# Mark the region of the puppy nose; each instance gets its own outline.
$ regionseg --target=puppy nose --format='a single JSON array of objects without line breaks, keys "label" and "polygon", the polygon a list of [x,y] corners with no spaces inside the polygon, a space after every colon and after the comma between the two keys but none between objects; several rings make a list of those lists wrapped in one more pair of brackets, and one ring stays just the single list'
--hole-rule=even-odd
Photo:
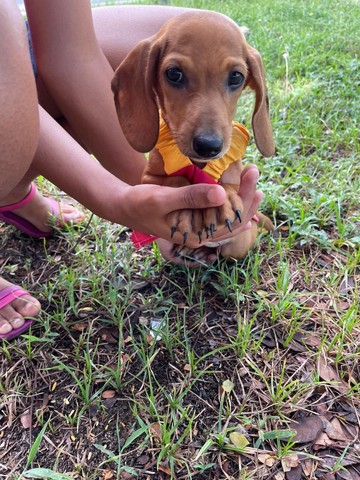
[{"label": "puppy nose", "polygon": [[196,154],[203,158],[211,158],[215,156],[220,153],[223,147],[223,139],[217,135],[211,134],[202,134],[194,137],[193,142],[193,149]]}]

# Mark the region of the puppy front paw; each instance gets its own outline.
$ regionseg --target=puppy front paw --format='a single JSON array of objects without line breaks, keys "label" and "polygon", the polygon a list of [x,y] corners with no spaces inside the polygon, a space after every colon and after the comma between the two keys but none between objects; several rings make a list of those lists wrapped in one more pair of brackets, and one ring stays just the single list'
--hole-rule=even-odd
[{"label": "puppy front paw", "polygon": [[200,243],[205,240],[213,238],[216,231],[221,228],[227,228],[231,233],[233,224],[237,221],[241,223],[242,219],[243,205],[241,199],[234,188],[226,188],[227,195],[226,200],[222,206],[214,208],[186,210],[180,210],[169,215],[169,222],[172,236],[177,232],[181,233],[183,240],[183,244],[185,245],[190,234],[195,234],[198,238]]}]

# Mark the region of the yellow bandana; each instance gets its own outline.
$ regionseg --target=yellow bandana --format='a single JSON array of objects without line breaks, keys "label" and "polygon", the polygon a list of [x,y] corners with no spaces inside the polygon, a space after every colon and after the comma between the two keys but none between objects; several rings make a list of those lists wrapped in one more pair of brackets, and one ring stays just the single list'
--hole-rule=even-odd
[{"label": "yellow bandana", "polygon": [[[230,147],[226,154],[222,157],[208,162],[202,171],[207,173],[217,182],[222,174],[228,167],[232,163],[243,157],[250,137],[248,132],[245,126],[233,120],[232,138]],[[160,124],[159,135],[157,143],[155,147],[159,152],[163,159],[165,172],[170,175],[185,167],[193,164],[190,159],[181,153],[165,121],[161,117]]]}]

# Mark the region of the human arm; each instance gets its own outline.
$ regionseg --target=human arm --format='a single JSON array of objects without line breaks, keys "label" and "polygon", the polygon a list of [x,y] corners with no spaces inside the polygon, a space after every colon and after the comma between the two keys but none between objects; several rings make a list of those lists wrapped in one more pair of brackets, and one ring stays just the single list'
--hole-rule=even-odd
[{"label": "human arm", "polygon": [[52,100],[56,105],[56,110],[51,106],[43,105],[55,118],[63,117],[78,140],[110,171],[129,184],[139,183],[141,174],[146,163],[143,155],[136,152],[129,146],[122,133],[116,114],[113,97],[110,86],[113,75],[113,70],[98,44],[93,27],[91,6],[89,0],[63,0],[59,2],[44,2],[40,0],[25,1],[38,71],[38,84],[43,84]]}]

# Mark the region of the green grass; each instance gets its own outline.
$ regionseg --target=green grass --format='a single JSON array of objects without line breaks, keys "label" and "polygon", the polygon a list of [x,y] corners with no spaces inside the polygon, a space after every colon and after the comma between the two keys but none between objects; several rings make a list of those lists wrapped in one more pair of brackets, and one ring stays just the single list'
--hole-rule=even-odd
[{"label": "green grass", "polygon": [[[125,229],[94,218],[85,232],[69,231],[43,243],[20,236],[11,228],[1,230],[1,274],[11,281],[22,284],[41,300],[44,313],[26,336],[0,346],[0,478],[77,478],[81,479],[140,478],[255,479],[280,478],[290,463],[298,478],[357,478],[360,393],[360,319],[359,308],[360,222],[359,111],[360,89],[359,40],[360,2],[347,0],[276,1],[263,0],[256,2],[172,2],[181,5],[219,10],[251,29],[247,41],[261,52],[267,75],[277,153],[270,160],[261,158],[252,142],[245,160],[259,165],[261,187],[265,193],[262,209],[274,219],[277,229],[274,236],[261,235],[254,250],[242,261],[193,270],[172,266],[163,261],[156,248],[133,251]],[[327,447],[314,437],[300,443],[291,421],[321,415],[324,423]],[[254,96],[249,92],[241,98],[237,118],[249,125]],[[31,418],[31,426],[25,429],[24,420]],[[52,189],[43,179],[43,188]]]}]

